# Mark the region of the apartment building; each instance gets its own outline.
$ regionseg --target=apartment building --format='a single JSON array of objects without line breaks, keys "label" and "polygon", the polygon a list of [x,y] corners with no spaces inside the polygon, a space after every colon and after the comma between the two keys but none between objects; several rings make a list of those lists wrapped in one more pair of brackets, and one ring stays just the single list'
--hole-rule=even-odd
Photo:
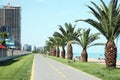
[{"label": "apartment building", "polygon": [[10,26],[11,28],[10,27],[11,31],[11,35],[14,37],[15,41],[15,46],[17,49],[21,49],[21,7],[13,6],[8,3],[7,5],[1,7],[0,10],[0,26]]}]

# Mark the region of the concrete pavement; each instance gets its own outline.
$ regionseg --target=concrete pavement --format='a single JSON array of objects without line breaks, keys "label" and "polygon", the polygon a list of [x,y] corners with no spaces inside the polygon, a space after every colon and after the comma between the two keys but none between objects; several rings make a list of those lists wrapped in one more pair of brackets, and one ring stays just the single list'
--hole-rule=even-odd
[{"label": "concrete pavement", "polygon": [[35,54],[34,59],[34,80],[101,80],[98,78],[93,76],[78,70],[66,65],[61,63],[45,57],[39,54]]}]

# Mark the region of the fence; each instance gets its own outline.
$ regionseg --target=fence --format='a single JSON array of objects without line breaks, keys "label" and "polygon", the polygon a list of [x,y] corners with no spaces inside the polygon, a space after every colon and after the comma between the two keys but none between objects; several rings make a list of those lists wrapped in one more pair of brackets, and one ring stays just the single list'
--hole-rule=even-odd
[{"label": "fence", "polygon": [[17,50],[13,49],[0,49],[0,61],[3,61],[14,58],[24,55],[29,54],[28,52],[24,51]]}]

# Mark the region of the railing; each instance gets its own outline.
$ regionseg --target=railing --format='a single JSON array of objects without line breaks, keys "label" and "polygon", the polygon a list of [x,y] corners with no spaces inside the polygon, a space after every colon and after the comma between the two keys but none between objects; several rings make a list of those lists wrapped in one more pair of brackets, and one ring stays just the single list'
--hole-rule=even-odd
[{"label": "railing", "polygon": [[17,50],[13,49],[0,49],[0,61],[4,61],[10,59],[18,57],[24,55],[29,54],[31,54],[26,51]]}]

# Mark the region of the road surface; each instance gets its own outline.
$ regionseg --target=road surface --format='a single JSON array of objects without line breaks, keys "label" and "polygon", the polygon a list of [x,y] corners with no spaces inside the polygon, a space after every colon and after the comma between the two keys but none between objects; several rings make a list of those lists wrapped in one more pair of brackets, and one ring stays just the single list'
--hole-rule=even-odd
[{"label": "road surface", "polygon": [[39,54],[35,54],[34,59],[34,80],[100,80],[99,78],[95,77],[83,72],[78,70],[66,65],[61,63],[45,57],[46,56],[43,56]]}]

